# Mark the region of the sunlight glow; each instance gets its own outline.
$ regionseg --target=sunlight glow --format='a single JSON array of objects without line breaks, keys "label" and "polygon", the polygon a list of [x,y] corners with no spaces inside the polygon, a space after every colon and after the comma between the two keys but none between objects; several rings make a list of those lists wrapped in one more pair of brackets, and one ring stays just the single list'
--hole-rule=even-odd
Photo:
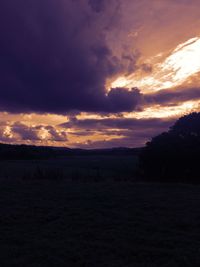
[{"label": "sunlight glow", "polygon": [[190,39],[187,41],[178,45],[168,56],[164,61],[157,63],[153,66],[153,71],[147,75],[135,73],[126,77],[119,77],[111,83],[111,88],[121,87],[125,87],[129,88],[134,87],[138,87],[144,92],[155,91],[168,88],[174,87],[180,85],[184,82],[191,76],[199,72],[200,70],[200,37],[196,37]]},{"label": "sunlight glow", "polygon": [[50,136],[49,132],[47,132],[49,131],[44,128],[40,128],[42,129],[38,132],[40,133],[38,134],[41,140],[48,140],[48,139]]},{"label": "sunlight glow", "polygon": [[170,118],[174,117],[177,118],[186,114],[196,111],[200,111],[200,102],[199,100],[193,101],[192,100],[173,106],[168,106],[164,107],[159,105],[157,105],[150,107],[146,108],[144,111],[138,112],[128,113],[124,115],[124,117],[129,118],[145,119],[156,118]]},{"label": "sunlight glow", "polygon": [[13,136],[11,129],[11,127],[10,126],[6,126],[3,132],[3,136],[7,138],[12,138]]}]

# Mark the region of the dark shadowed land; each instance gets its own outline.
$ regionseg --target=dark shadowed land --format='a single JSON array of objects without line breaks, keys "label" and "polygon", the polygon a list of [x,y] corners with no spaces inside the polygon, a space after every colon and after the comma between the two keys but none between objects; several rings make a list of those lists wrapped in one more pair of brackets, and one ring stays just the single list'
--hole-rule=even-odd
[{"label": "dark shadowed land", "polygon": [[169,131],[154,138],[148,143],[144,149],[126,149],[122,148],[106,150],[76,150],[52,148],[19,146],[10,146],[0,145],[0,215],[0,260],[1,266],[51,267],[88,267],[92,266],[101,267],[200,267],[200,261],[200,192],[198,155],[200,151],[200,113],[194,113],[179,119]]},{"label": "dark shadowed land", "polygon": [[153,267],[158,266],[169,267],[185,266],[198,267],[200,260],[200,234],[199,230],[200,224],[199,206],[200,202],[200,186],[179,185],[137,184],[126,182],[109,182],[91,183],[58,181],[15,181],[9,182],[4,180],[0,182],[0,192],[1,196],[0,205],[1,214],[0,221],[1,234],[0,238],[1,246],[0,261],[2,266],[19,266],[34,267],[43,266],[47,267],[62,266],[82,267],[91,266],[100,267],[104,266],[115,267],[124,266]]},{"label": "dark shadowed land", "polygon": [[140,152],[140,149],[117,148],[113,149],[89,150],[62,148],[44,147],[4,145],[0,143],[0,179],[13,180],[19,179],[20,180],[53,180],[84,181],[104,181],[135,180],[135,176],[134,173],[138,165],[138,156]]},{"label": "dark shadowed land", "polygon": [[138,163],[137,157],[127,155],[115,156],[98,155],[82,156],[78,155],[65,158],[40,160],[5,160],[0,162],[1,175],[0,186],[0,209],[1,213],[0,220],[0,258],[1,266],[52,267],[57,266],[88,267],[92,266],[127,267],[133,266],[144,267],[169,267],[185,266],[198,267],[200,260],[200,234],[199,230],[200,224],[199,208],[200,204],[200,186],[173,184],[148,184],[135,182],[134,172]]}]

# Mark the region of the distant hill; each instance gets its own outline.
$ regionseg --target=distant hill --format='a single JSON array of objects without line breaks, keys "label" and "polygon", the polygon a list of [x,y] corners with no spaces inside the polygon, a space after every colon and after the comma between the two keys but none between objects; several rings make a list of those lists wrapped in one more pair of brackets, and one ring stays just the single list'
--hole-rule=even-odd
[{"label": "distant hill", "polygon": [[0,143],[0,160],[7,160],[30,159],[43,159],[56,158],[70,156],[76,156],[103,155],[107,156],[106,155],[110,156],[119,155],[139,155],[141,150],[141,148],[123,148],[123,147],[107,149],[94,149],[90,150],[80,149],[74,149],[62,147],[50,147],[42,146],[20,145],[16,145],[4,144]]}]

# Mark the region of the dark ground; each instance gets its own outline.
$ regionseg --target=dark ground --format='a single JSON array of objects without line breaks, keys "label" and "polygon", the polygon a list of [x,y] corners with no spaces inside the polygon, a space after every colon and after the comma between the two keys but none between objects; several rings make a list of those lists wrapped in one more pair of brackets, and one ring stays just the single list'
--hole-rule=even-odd
[{"label": "dark ground", "polygon": [[8,160],[0,161],[0,179],[2,178],[12,180],[20,179],[27,180],[35,180],[45,179],[49,180],[53,179],[60,180],[64,179],[76,181],[78,180],[85,181],[108,181],[131,180],[135,179],[134,175],[134,171],[137,165],[138,160],[137,156],[129,155],[118,155],[114,156],[96,155],[91,155],[89,156],[73,156],[63,157],[56,159],[38,160]]},{"label": "dark ground", "polygon": [[[195,267],[200,266],[200,187],[189,185],[146,184],[113,180],[101,182],[93,181],[47,180],[14,179],[11,177],[0,180],[0,266],[51,267],[77,266],[84,267],[90,266],[99,267],[105,266],[114,267],[156,267],[184,267],[188,266]],[[7,169],[13,164],[17,162],[8,162],[3,164]]]}]

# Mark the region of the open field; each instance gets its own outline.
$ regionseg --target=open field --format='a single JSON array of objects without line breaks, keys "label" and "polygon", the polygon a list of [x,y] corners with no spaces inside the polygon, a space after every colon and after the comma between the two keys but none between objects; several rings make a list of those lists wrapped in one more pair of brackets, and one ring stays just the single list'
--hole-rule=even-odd
[{"label": "open field", "polygon": [[86,182],[74,181],[22,180],[0,180],[0,266],[53,267],[67,266],[74,267],[106,266],[113,267],[130,267],[134,266],[141,267],[175,267],[200,266],[200,186],[174,185],[138,184],[127,182]]},{"label": "open field", "polygon": [[138,158],[132,155],[122,156],[118,156],[90,155],[88,156],[73,156],[65,157],[57,159],[37,160],[8,160],[0,161],[0,178],[11,179],[20,179],[29,180],[34,179],[60,180],[64,179],[71,180],[92,181],[115,180],[130,180],[134,179],[134,171],[137,165]]}]

